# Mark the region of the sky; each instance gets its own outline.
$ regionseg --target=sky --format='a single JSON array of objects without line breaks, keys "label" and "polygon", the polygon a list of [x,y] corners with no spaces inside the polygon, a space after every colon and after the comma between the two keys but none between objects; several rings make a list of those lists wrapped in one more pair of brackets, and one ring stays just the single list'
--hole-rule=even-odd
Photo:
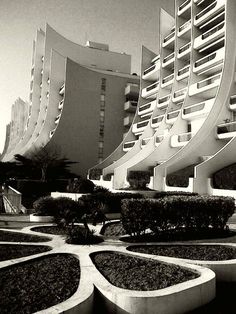
[{"label": "sky", "polygon": [[0,116],[0,152],[3,150],[6,124],[10,122],[11,106],[18,97],[28,102],[33,41],[38,28],[44,29],[46,22],[58,32],[65,37],[79,44],[84,45],[89,40],[109,44],[110,51],[124,52],[132,56],[132,72],[140,73],[141,46],[143,45],[157,53],[158,51],[159,12],[160,6],[172,14],[174,9],[174,0],[0,0]]}]

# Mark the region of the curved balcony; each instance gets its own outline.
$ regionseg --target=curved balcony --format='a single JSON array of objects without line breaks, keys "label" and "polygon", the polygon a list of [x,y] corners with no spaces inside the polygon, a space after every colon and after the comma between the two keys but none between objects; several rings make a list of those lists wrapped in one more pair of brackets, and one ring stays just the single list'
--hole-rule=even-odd
[{"label": "curved balcony", "polygon": [[144,148],[150,141],[153,137],[150,137],[142,139],[141,144],[141,148]]},{"label": "curved balcony", "polygon": [[214,98],[212,99],[207,100],[203,102],[202,102],[189,106],[188,106],[183,109],[182,118],[186,120],[190,121],[206,116],[210,111],[211,110],[215,100]]},{"label": "curved balcony", "polygon": [[181,15],[188,10],[191,6],[191,0],[185,0],[178,8],[178,9],[177,13],[179,17]]},{"label": "curved balcony", "polygon": [[188,132],[186,133],[179,134],[173,135],[172,134],[170,141],[171,147],[181,147],[186,145],[193,136],[193,133],[192,132]]},{"label": "curved balcony", "polygon": [[164,137],[164,135],[157,135],[155,139],[155,146],[159,146],[162,141],[163,141]]},{"label": "curved balcony", "polygon": [[188,65],[184,67],[178,71],[176,80],[179,81],[189,77],[190,73],[190,65]]},{"label": "curved balcony", "polygon": [[162,81],[161,87],[164,88],[172,85],[170,84],[173,84],[174,78],[174,73],[171,73],[171,74],[163,78]]},{"label": "curved balcony", "polygon": [[55,119],[55,124],[57,125],[58,124],[61,117],[61,114],[59,114]]},{"label": "curved balcony", "polygon": [[132,97],[138,97],[139,93],[139,85],[134,83],[127,83],[126,87],[125,88],[125,95],[128,96],[128,95]]},{"label": "curved balcony", "polygon": [[173,98],[172,96],[172,101],[175,103],[183,101],[185,97],[187,92],[187,88],[186,87],[184,88],[179,90],[175,92],[174,93]]},{"label": "curved balcony", "polygon": [[229,139],[235,136],[236,136],[236,121],[232,121],[227,123],[219,124],[217,127],[217,138],[220,139]]},{"label": "curved balcony", "polygon": [[156,100],[153,101],[145,104],[143,104],[143,105],[139,107],[138,111],[138,115],[145,115],[145,114],[153,111],[156,105]]},{"label": "curved balcony", "polygon": [[197,83],[193,84],[189,87],[189,95],[191,96],[199,93],[206,92],[207,92],[205,96],[209,98],[211,98],[215,96],[215,92],[211,92],[210,90],[218,86],[220,82],[221,76],[221,74],[217,74],[212,76]]},{"label": "curved balcony", "polygon": [[191,49],[191,42],[188,43],[179,48],[177,56],[178,60],[179,59],[185,56],[187,58],[190,53]]},{"label": "curved balcony", "polygon": [[54,128],[54,129],[50,131],[49,136],[50,140],[51,139],[55,132],[56,128]]},{"label": "curved balcony", "polygon": [[177,36],[180,37],[187,33],[190,29],[191,31],[191,19],[181,25],[178,30],[178,32]]},{"label": "curved balcony", "polygon": [[169,65],[173,63],[175,58],[175,52],[172,52],[163,59],[162,67],[164,68]]},{"label": "curved balcony", "polygon": [[164,39],[162,45],[163,48],[168,46],[169,44],[174,42],[175,38],[175,27],[173,27],[170,32]]},{"label": "curved balcony", "polygon": [[206,73],[208,69],[209,69],[223,62],[224,58],[224,54],[225,50],[226,49],[222,48],[200,59],[195,62],[193,68],[193,72],[197,73],[205,71],[204,72]]},{"label": "curved balcony", "polygon": [[171,124],[173,124],[177,119],[179,115],[180,111],[180,109],[176,110],[174,110],[168,113],[167,114],[166,119],[166,123]]},{"label": "curved balcony", "polygon": [[127,112],[135,112],[137,107],[137,101],[129,101],[125,102],[124,106],[124,110]]},{"label": "curved balcony", "polygon": [[132,131],[134,134],[141,133],[142,133],[148,124],[150,120],[151,119],[146,119],[148,120],[144,120],[137,123],[133,124]]},{"label": "curved balcony", "polygon": [[171,95],[169,93],[169,95],[159,98],[157,105],[157,108],[162,109],[166,108],[168,106],[170,99]]},{"label": "curved balcony", "polygon": [[159,125],[160,125],[164,118],[164,115],[159,115],[159,116],[152,118],[151,125],[152,128],[156,130],[157,128],[158,130]]},{"label": "curved balcony", "polygon": [[58,108],[60,111],[63,107],[64,103],[64,99],[60,101],[58,107]]},{"label": "curved balcony", "polygon": [[224,37],[225,33],[225,21],[223,21],[209,30],[204,33],[196,38],[194,41],[194,49],[201,49],[207,45],[208,45],[218,40],[223,37]]},{"label": "curved balcony", "polygon": [[159,85],[159,81],[156,82],[150,85],[145,88],[142,89],[142,95],[140,95],[144,98],[148,98],[155,99],[158,92]]},{"label": "curved balcony", "polygon": [[157,60],[155,64],[153,64],[145,70],[144,71],[142,77],[143,80],[152,81],[157,81],[158,77],[159,79],[160,64],[160,60]]},{"label": "curved balcony", "polygon": [[65,82],[61,87],[59,91],[59,94],[62,96],[64,96],[65,88]]},{"label": "curved balcony", "polygon": [[235,111],[236,109],[236,95],[234,95],[230,97],[229,107],[231,111],[232,110]]},{"label": "curved balcony", "polygon": [[194,21],[194,25],[197,26],[201,25],[202,24],[208,19],[212,18],[214,16],[219,12],[224,10],[225,4],[225,0],[216,0],[208,6],[202,10],[195,16]]},{"label": "curved balcony", "polygon": [[133,140],[135,141],[130,141],[123,144],[123,151],[126,152],[132,149],[132,148],[135,144],[137,141],[138,140]]}]

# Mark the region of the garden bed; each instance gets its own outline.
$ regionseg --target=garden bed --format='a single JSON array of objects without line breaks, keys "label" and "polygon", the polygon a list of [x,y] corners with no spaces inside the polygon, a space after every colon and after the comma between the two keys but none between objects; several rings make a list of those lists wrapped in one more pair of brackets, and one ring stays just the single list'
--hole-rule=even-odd
[{"label": "garden bed", "polygon": [[62,302],[66,300],[74,294],[78,288],[80,276],[80,271],[79,260],[73,256],[68,254],[52,254],[26,262],[14,265],[6,268],[0,269],[0,284],[1,288],[0,293],[0,313],[15,313],[19,314],[32,313],[45,309]]},{"label": "garden bed", "polygon": [[53,248],[51,248],[47,246],[33,246],[27,245],[9,244],[0,244],[0,261],[3,261],[17,258],[24,257],[49,251]]},{"label": "garden bed", "polygon": [[13,232],[2,230],[0,230],[0,241],[11,242],[46,242],[51,240],[50,238],[42,236],[38,236],[29,234],[25,234],[18,232]]},{"label": "garden bed", "polygon": [[160,245],[148,245],[144,246],[136,246],[128,247],[127,250],[146,254],[158,255],[195,260],[212,261],[222,261],[227,260],[236,259],[236,248],[219,245]]},{"label": "garden bed", "polygon": [[101,234],[107,237],[119,237],[127,234],[123,227],[121,222],[111,222],[106,224],[102,227]]},{"label": "garden bed", "polygon": [[210,229],[203,231],[187,231],[185,230],[177,232],[161,232],[158,234],[147,233],[139,236],[126,236],[119,239],[123,241],[131,243],[158,242],[165,242],[182,241],[186,241],[209,242],[229,242],[236,243],[236,232],[229,230],[221,230],[217,231]]},{"label": "garden bed", "polygon": [[[68,233],[68,228],[63,227],[55,225],[53,226],[45,226],[35,227],[31,228],[32,231],[44,233],[56,235],[67,235]],[[78,226],[77,225],[73,227],[77,230],[82,228],[84,227]]]},{"label": "garden bed", "polygon": [[141,258],[114,252],[99,252],[91,255],[92,260],[97,268],[110,283],[120,288],[132,290],[149,291],[161,289],[199,277],[197,273],[176,265],[167,264],[153,260]]}]

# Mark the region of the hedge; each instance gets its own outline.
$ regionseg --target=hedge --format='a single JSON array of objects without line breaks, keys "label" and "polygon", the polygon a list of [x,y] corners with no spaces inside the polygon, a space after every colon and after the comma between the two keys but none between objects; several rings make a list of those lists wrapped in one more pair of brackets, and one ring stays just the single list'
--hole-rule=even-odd
[{"label": "hedge", "polygon": [[156,199],[164,197],[175,196],[194,196],[199,195],[199,194],[195,192],[179,191],[159,191],[154,194],[153,198]]},{"label": "hedge", "polygon": [[84,195],[79,199],[84,202],[85,208],[91,212],[95,209],[101,209],[103,212],[108,213],[120,213],[121,211],[121,201],[124,199],[131,199],[129,198],[136,199],[143,198],[142,194],[136,193],[114,193],[107,191],[99,191],[97,192],[92,194],[86,195]]},{"label": "hedge", "polygon": [[234,212],[235,206],[234,199],[230,197],[200,196],[193,196],[172,196],[156,199],[126,199],[122,201],[121,217],[123,226],[127,233],[131,235],[138,236],[144,233],[147,229],[151,229],[152,232],[157,235],[162,232],[166,232],[167,231],[173,233],[184,230],[189,231],[199,231],[208,229],[223,230],[226,228],[226,224],[229,218]]}]

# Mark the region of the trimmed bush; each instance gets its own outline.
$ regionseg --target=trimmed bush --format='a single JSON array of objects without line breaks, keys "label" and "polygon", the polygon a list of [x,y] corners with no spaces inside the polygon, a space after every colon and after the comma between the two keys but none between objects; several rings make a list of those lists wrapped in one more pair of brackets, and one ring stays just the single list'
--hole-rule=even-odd
[{"label": "trimmed bush", "polygon": [[227,197],[201,196],[189,196],[173,196],[156,199],[140,199],[136,200],[132,199],[126,199],[122,201],[122,224],[127,233],[131,235],[138,236],[145,232],[148,228],[152,230],[153,233],[157,235],[162,232],[169,232],[173,234],[181,230],[190,231],[199,231],[208,229],[223,230],[226,228],[226,224],[229,218],[234,212],[235,206],[233,198]]},{"label": "trimmed bush", "polygon": [[84,202],[85,207],[89,212],[93,212],[94,210],[99,209],[106,213],[120,213],[121,211],[121,202],[123,199],[127,199],[131,198],[136,199],[143,198],[142,194],[136,193],[113,193],[108,191],[102,192],[97,192],[93,194],[88,195],[84,195],[79,199]]},{"label": "trimmed bush", "polygon": [[33,207],[35,211],[35,214],[41,216],[54,216],[57,210],[55,200],[50,196],[45,196],[47,197],[42,197],[37,200],[33,203]]},{"label": "trimmed bush", "polygon": [[149,171],[130,171],[127,177],[127,181],[129,182],[131,188],[135,190],[142,190],[147,188],[147,185],[150,181],[150,177],[151,175]]},{"label": "trimmed bush", "polygon": [[100,178],[102,174],[102,169],[96,168],[92,168],[94,169],[89,170],[89,179],[92,180],[100,180]]},{"label": "trimmed bush", "polygon": [[155,199],[164,198],[162,197],[177,196],[194,196],[199,195],[198,193],[194,192],[178,191],[159,191],[155,193],[153,197]]}]

